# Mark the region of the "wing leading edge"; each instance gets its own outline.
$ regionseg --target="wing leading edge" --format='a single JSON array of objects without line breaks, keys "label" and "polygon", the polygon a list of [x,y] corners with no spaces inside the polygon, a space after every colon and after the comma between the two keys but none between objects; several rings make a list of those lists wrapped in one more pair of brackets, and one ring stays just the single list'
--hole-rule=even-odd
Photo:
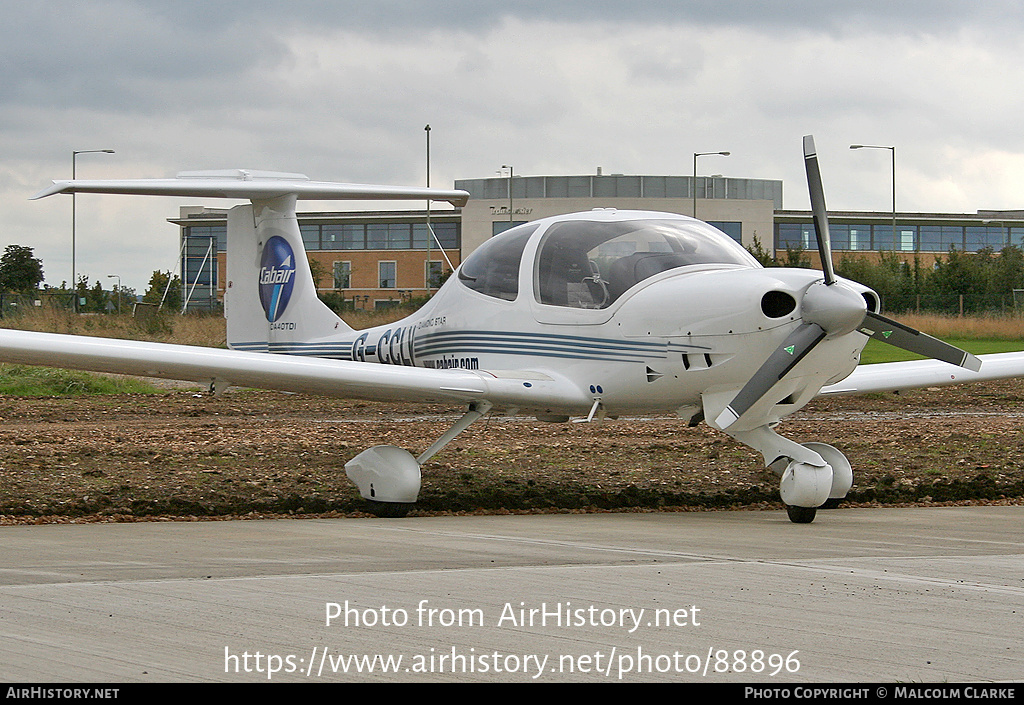
[{"label": "wing leading edge", "polygon": [[161,378],[280,390],[356,399],[425,402],[433,401],[466,402],[485,400],[499,407],[544,408],[588,407],[590,401],[565,380],[545,375],[509,375],[467,370],[437,370],[297,356],[247,352],[191,346],[4,329],[0,331],[0,362],[56,367]]},{"label": "wing leading edge", "polygon": [[[209,383],[215,380],[224,384],[369,400],[466,402],[484,400],[496,405],[536,409],[588,409],[592,400],[569,381],[544,374],[431,369],[219,349],[192,346],[0,329],[0,362],[55,367]],[[960,370],[940,361],[929,360],[862,365],[842,381],[822,388],[818,396],[852,395],[1024,377],[1024,352],[981,355],[982,371]]]},{"label": "wing leading edge", "polygon": [[926,360],[872,364],[859,366],[847,377],[841,381],[822,388],[818,396],[873,393],[998,380],[1024,376],[1024,352],[979,355],[982,364],[979,371],[958,368],[937,360]]},{"label": "wing leading edge", "polygon": [[49,187],[32,196],[30,201],[61,193],[86,193],[177,196],[265,200],[293,194],[298,200],[429,200],[446,201],[458,207],[466,205],[469,195],[467,191],[416,187],[403,187],[310,181],[305,175],[241,170],[204,172],[183,172],[173,179],[89,180],[56,181]]}]

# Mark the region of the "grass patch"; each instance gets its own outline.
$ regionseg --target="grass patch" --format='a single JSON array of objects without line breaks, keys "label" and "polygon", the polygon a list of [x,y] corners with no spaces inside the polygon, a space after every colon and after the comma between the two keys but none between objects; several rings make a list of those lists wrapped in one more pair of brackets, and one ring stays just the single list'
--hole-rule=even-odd
[{"label": "grass patch", "polygon": [[114,377],[77,371],[18,365],[0,365],[0,394],[11,396],[28,397],[74,397],[88,395],[110,395],[136,393],[156,393],[158,389],[136,378],[124,377]]},{"label": "grass patch", "polygon": [[[1024,340],[976,339],[954,338],[941,338],[946,342],[963,349],[975,355],[996,353],[1024,351]],[[861,357],[861,364],[869,364],[927,359],[921,356],[879,341],[871,339],[865,347]]]},{"label": "grass patch", "polygon": [[[102,337],[220,348],[226,348],[226,320],[220,315],[160,313],[150,317],[136,318],[129,314],[77,314],[66,309],[45,306],[32,308],[0,319],[0,327],[41,332]],[[413,313],[416,309],[408,305],[375,311],[344,311],[340,317],[351,327],[357,330],[391,323]]]},{"label": "grass patch", "polygon": [[917,314],[909,313],[892,317],[901,323],[944,340],[950,338],[960,340],[996,340],[1017,341],[1024,345],[1024,316],[1013,314],[985,314],[966,316],[959,316],[935,314]]},{"label": "grass patch", "polygon": [[[893,318],[904,324],[933,336],[976,355],[1024,351],[1024,317],[1012,315],[947,316],[936,314],[904,314]],[[861,357],[861,364],[905,361],[926,359],[921,356],[872,339],[865,347]]]},{"label": "grass patch", "polygon": [[136,318],[129,314],[76,314],[68,310],[44,306],[0,319],[0,327],[30,331],[192,345],[219,348],[226,348],[226,330],[225,319],[220,316],[193,314],[182,315],[163,313],[147,318]]}]

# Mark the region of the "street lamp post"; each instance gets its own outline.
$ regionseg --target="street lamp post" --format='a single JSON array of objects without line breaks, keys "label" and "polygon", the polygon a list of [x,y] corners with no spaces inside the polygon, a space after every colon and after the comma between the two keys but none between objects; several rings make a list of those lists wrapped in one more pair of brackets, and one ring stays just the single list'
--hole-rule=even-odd
[{"label": "street lamp post", "polygon": [[511,165],[502,165],[502,169],[508,169],[509,171],[508,189],[509,211],[509,224],[511,228],[513,221],[513,203],[512,190],[513,168]]},{"label": "street lamp post", "polygon": [[894,250],[898,247],[896,217],[897,219],[896,192],[896,169],[895,146],[865,145],[855,144],[850,146],[851,150],[868,148],[873,149],[887,149],[891,151],[892,163],[892,227],[893,245]]},{"label": "street lamp post", "polygon": [[[73,295],[73,310],[77,312],[78,308],[77,283],[76,254],[76,207],[75,192],[72,192],[72,270],[71,287]],[[76,162],[78,154],[97,153],[113,154],[115,150],[107,149],[99,150],[79,150],[73,151],[72,167],[72,180],[76,180]]]},{"label": "street lamp post", "polygon": [[[430,297],[431,283],[431,241],[432,237],[431,222],[431,201],[428,196],[426,203],[427,252],[426,261],[425,280],[427,296]],[[428,123],[424,128],[426,139],[426,187],[430,188],[430,132],[431,128]]]},{"label": "street lamp post", "polygon": [[691,184],[692,194],[692,214],[695,219],[697,217],[697,213],[696,209],[697,205],[696,187],[697,169],[697,158],[701,156],[715,155],[728,156],[732,153],[728,151],[719,151],[715,152],[693,153],[693,179]]}]

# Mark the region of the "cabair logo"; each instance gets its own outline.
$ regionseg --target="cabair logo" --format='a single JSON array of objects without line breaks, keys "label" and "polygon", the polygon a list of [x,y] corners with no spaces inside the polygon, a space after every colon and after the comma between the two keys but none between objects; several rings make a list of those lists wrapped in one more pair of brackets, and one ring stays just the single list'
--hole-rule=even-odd
[{"label": "cabair logo", "polygon": [[292,249],[286,240],[279,236],[270,237],[263,249],[259,279],[259,289],[260,299],[268,321],[275,322],[283,315],[291,296],[295,279],[295,261]]}]

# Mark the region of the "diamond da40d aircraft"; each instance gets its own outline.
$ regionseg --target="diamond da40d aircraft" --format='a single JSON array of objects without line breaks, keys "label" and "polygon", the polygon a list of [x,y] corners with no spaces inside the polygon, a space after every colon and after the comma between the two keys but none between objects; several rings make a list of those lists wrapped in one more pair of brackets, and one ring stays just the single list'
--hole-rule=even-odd
[{"label": "diamond da40d aircraft", "polygon": [[[780,493],[793,521],[806,524],[826,500],[844,497],[854,481],[850,463],[840,451],[824,443],[799,444],[775,433],[776,424],[820,394],[851,394],[1024,376],[1024,352],[977,357],[879,315],[880,299],[871,289],[833,274],[825,206],[813,139],[804,137],[804,155],[823,270],[764,268],[733,239],[704,222],[676,214],[605,209],[547,218],[515,227],[485,242],[464,261],[424,307],[405,320],[364,330],[353,330],[318,299],[296,218],[297,199],[430,199],[464,206],[469,194],[462,191],[312,182],[302,175],[243,171],[183,173],[171,180],[57,181],[34,198],[74,192],[250,199],[228,212],[226,313],[229,350],[5,330],[0,331],[0,361],[206,382],[216,391],[235,385],[362,399],[446,402],[464,405],[466,413],[419,457],[392,445],[365,449],[346,464],[346,473],[380,514],[402,514],[418,498],[421,465],[476,420],[491,411],[535,416],[544,421],[588,420],[670,410],[694,425],[702,421],[760,452],[780,480]],[[860,352],[871,337],[933,359],[858,367]]]}]

